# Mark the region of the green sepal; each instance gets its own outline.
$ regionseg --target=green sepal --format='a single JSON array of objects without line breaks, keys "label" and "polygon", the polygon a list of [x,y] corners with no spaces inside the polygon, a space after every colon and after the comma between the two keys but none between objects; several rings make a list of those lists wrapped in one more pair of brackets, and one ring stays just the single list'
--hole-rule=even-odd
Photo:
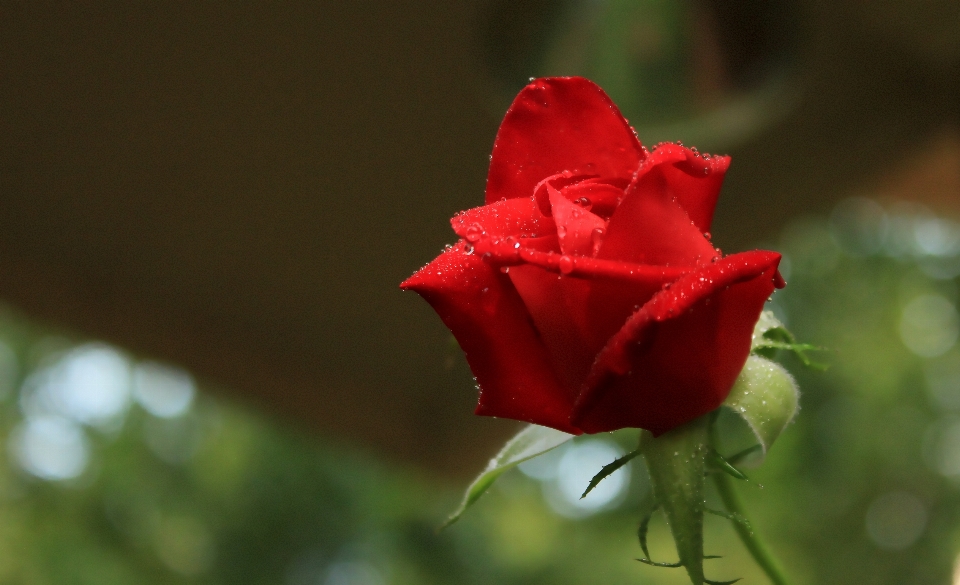
[{"label": "green sepal", "polygon": [[588,495],[601,481],[623,466],[642,452],[639,448],[627,454],[604,466],[591,480],[588,486],[580,497],[581,500]]},{"label": "green sepal", "polygon": [[649,432],[643,431],[641,447],[651,476],[654,496],[663,508],[671,530],[679,557],[679,562],[685,569],[694,585],[704,585],[703,562],[704,477],[708,448],[708,429],[711,419],[710,415],[706,415],[654,438]]},{"label": "green sepal", "polygon": [[759,444],[755,444],[734,454],[734,455],[724,458],[730,465],[735,466],[745,460],[758,451],[763,451],[763,447]]},{"label": "green sepal", "polygon": [[653,561],[647,558],[639,558],[635,560],[648,565],[656,567],[665,568],[678,568],[684,565],[678,561],[674,563],[659,562]]},{"label": "green sepal", "polygon": [[[638,538],[640,546],[647,560],[651,557],[647,544],[647,535],[650,522],[654,513],[660,505],[651,489],[641,501],[640,505],[641,521],[638,530]],[[636,559],[642,562],[646,562],[646,560]]]},{"label": "green sepal", "polygon": [[[707,465],[714,470],[726,473],[739,480],[748,480],[748,477],[742,472],[734,466],[714,449],[710,448],[707,455]],[[751,447],[751,451],[755,448]]]},{"label": "green sepal", "polygon": [[728,396],[723,404],[741,417],[747,424],[757,439],[764,455],[795,415],[798,409],[799,392],[796,383],[790,374],[778,364],[762,357],[750,355]]},{"label": "green sepal", "polygon": [[752,526],[746,518],[740,514],[705,508],[705,512],[715,515],[740,524],[749,532],[753,532]]},{"label": "green sepal", "polygon": [[778,350],[791,351],[807,367],[821,371],[827,370],[828,366],[810,359],[806,352],[815,351],[824,351],[824,349],[810,344],[798,343],[793,335],[774,315],[771,311],[763,311],[755,327],[752,339],[751,353],[772,359]]},{"label": "green sepal", "polygon": [[457,521],[467,508],[477,501],[501,474],[521,463],[553,449],[575,437],[574,436],[554,429],[531,424],[514,436],[488,464],[486,468],[469,486],[460,505],[437,530],[441,530]]}]

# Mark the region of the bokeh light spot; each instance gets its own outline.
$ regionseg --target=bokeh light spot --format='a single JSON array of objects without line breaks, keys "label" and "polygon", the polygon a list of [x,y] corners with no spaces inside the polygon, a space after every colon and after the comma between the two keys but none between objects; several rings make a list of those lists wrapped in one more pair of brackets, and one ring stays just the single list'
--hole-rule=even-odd
[{"label": "bokeh light spot", "polygon": [[9,445],[12,454],[24,470],[37,477],[49,480],[63,480],[75,478],[83,472],[89,460],[89,445],[81,427],[69,420],[55,415],[29,418],[13,430]]},{"label": "bokeh light spot", "polygon": [[129,406],[130,365],[127,359],[119,352],[103,344],[86,344],[69,351],[54,363],[33,373],[25,382],[21,397],[21,407],[28,416],[40,416],[48,414],[57,414],[87,425],[109,425],[122,417]]},{"label": "bokeh light spot", "polygon": [[900,325],[901,340],[911,351],[920,356],[930,358],[942,355],[954,345],[960,332],[960,319],[954,306],[944,297],[934,294],[924,294],[913,299],[904,309]]},{"label": "bokeh light spot", "polygon": [[876,498],[869,506],[866,515],[866,528],[868,536],[878,547],[889,550],[899,550],[907,548],[919,539],[926,527],[927,521],[927,512],[921,501],[910,493],[896,491],[884,494]]},{"label": "bokeh light spot", "polygon": [[562,454],[558,462],[556,480],[544,485],[548,503],[554,511],[563,516],[571,518],[582,518],[613,507],[623,498],[629,486],[630,477],[629,472],[630,464],[626,465],[601,481],[599,485],[584,498],[580,498],[592,478],[606,465],[624,455],[624,451],[615,443],[601,439],[588,439],[572,443]]},{"label": "bokeh light spot", "polygon": [[830,216],[830,227],[831,235],[844,252],[854,256],[866,256],[878,253],[881,249],[886,238],[889,227],[889,219],[884,209],[875,201],[861,197],[852,197],[844,200],[837,204]]},{"label": "bokeh light spot", "polygon": [[928,391],[934,403],[941,408],[948,410],[960,410],[960,353],[952,351],[935,360],[931,361],[925,365],[924,372]]},{"label": "bokeh light spot", "polygon": [[181,415],[187,411],[192,404],[196,390],[193,378],[184,370],[155,362],[140,362],[133,370],[133,396],[137,403],[151,414],[161,418],[171,418]]}]

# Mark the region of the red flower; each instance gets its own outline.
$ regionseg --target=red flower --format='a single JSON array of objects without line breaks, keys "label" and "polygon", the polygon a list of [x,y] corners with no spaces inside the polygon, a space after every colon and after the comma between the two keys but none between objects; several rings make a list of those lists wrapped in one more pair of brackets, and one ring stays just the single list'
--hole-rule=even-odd
[{"label": "red flower", "polygon": [[508,111],[496,137],[487,183],[485,205],[458,214],[451,221],[460,241],[400,285],[424,296],[452,331],[464,351],[481,390],[476,414],[523,420],[579,435],[636,426],[660,434],[717,408],[727,396],[750,351],[752,330],[768,296],[784,284],[777,271],[780,255],[766,250],[723,256],[710,242],[708,231],[729,158],[702,154],[678,144],[663,143],[648,152],[607,95],[594,83],[581,78],[545,78],[524,87]]}]

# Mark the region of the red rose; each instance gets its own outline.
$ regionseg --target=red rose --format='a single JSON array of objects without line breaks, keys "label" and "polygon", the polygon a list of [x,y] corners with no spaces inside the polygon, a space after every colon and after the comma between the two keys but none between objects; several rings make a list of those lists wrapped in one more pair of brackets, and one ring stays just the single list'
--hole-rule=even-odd
[{"label": "red rose", "polygon": [[710,242],[709,227],[729,158],[704,155],[678,144],[664,143],[648,152],[603,90],[584,78],[538,79],[523,89],[508,111],[496,138],[487,181],[486,205],[457,214],[451,221],[460,241],[400,285],[417,292],[431,304],[460,343],[481,390],[476,414],[523,420],[579,435],[636,426],[660,434],[717,408],[725,399],[748,356],[753,328],[769,295],[784,284],[777,271],[780,255],[766,250],[723,256]]}]

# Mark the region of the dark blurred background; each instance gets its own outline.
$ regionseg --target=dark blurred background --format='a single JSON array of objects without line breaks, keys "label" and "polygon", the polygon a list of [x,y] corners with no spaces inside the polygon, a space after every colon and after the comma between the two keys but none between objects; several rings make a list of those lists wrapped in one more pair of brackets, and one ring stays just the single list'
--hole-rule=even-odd
[{"label": "dark blurred background", "polygon": [[[159,3],[9,3],[0,8],[0,295],[36,317],[180,363],[244,396],[261,409],[359,440],[378,451],[450,470],[465,458],[446,449],[453,439],[471,453],[511,426],[471,417],[474,390],[458,361],[452,369],[448,335],[423,302],[397,291],[396,284],[453,239],[446,220],[455,212],[481,203],[488,154],[501,116],[513,95],[533,76],[582,74],[609,90],[646,143],[670,139],[733,155],[734,163],[720,205],[714,239],[727,251],[742,249],[772,235],[795,213],[822,211],[848,190],[875,184],[941,146],[956,154],[960,87],[957,3],[945,0],[922,2],[794,2],[494,0],[469,2]],[[957,185],[920,194],[944,206],[956,204]]]},{"label": "dark blurred background", "polygon": [[[929,518],[950,518],[959,509],[948,450],[922,464],[919,448],[901,451],[842,434],[843,416],[814,413],[856,413],[864,427],[897,396],[911,417],[904,435],[931,453],[960,433],[923,392],[923,361],[941,357],[910,346],[909,300],[922,293],[956,303],[954,219],[960,212],[960,3],[953,1],[479,0],[422,2],[233,2],[94,3],[0,2],[0,297],[3,301],[0,364],[14,372],[0,381],[13,465],[27,469],[0,481],[0,491],[32,511],[9,525],[45,528],[9,530],[15,550],[72,551],[103,570],[90,583],[127,583],[128,558],[149,549],[141,568],[159,566],[199,582],[258,582],[249,569],[211,569],[258,557],[300,583],[609,582],[610,575],[650,575],[631,566],[620,573],[537,572],[572,547],[553,537],[566,529],[554,508],[516,508],[539,499],[531,473],[498,496],[513,516],[488,516],[449,541],[433,536],[429,491],[450,490],[479,468],[516,424],[471,416],[476,390],[455,342],[426,304],[396,285],[454,239],[447,220],[454,212],[481,204],[489,153],[501,117],[515,93],[535,75],[585,75],[609,91],[646,144],[668,139],[733,156],[712,238],[726,253],[762,245],[786,251],[795,279],[775,309],[813,344],[857,348],[868,338],[875,353],[846,353],[851,366],[801,380],[811,388],[786,459],[767,474],[801,486],[766,501],[791,566],[808,582],[942,583],[956,550],[934,546],[908,563],[901,557],[808,566],[806,555],[857,535],[865,551],[912,551],[926,540],[960,536],[947,522],[902,545],[882,539],[905,528],[864,532],[864,516],[878,500],[868,490],[880,477],[930,474],[926,483],[873,514],[916,521],[916,500]],[[157,406],[137,383],[130,387],[143,412],[114,429],[93,415],[64,414],[104,442],[99,464],[58,475],[32,469],[24,450],[36,412],[50,414],[35,374],[70,367],[77,355],[166,388],[160,396],[193,396],[191,370],[203,389],[192,409]],[[585,530],[629,560],[634,555],[630,524],[608,519]],[[854,486],[843,465],[876,455],[857,475],[863,494],[827,499],[814,486]],[[144,490],[193,503],[166,516],[128,494]],[[186,467],[196,429],[221,428],[217,447]],[[22,583],[73,582],[30,572],[3,573],[5,532],[0,528],[0,573]],[[395,561],[389,578],[358,562],[371,547]],[[817,545],[818,522],[837,522],[848,514],[851,529]],[[950,322],[934,300],[916,310],[922,323]],[[809,525],[792,534],[787,505],[810,510]],[[359,534],[392,534],[349,546],[335,558],[324,551]],[[357,495],[369,481],[407,496]],[[57,427],[64,446],[81,444],[76,427]],[[321,530],[315,553],[298,538]],[[77,517],[69,530],[57,524],[67,508]],[[514,551],[509,535],[534,546]],[[92,337],[125,349],[83,344]],[[873,580],[851,576],[873,566]],[[261,582],[280,582],[266,567]]]}]

